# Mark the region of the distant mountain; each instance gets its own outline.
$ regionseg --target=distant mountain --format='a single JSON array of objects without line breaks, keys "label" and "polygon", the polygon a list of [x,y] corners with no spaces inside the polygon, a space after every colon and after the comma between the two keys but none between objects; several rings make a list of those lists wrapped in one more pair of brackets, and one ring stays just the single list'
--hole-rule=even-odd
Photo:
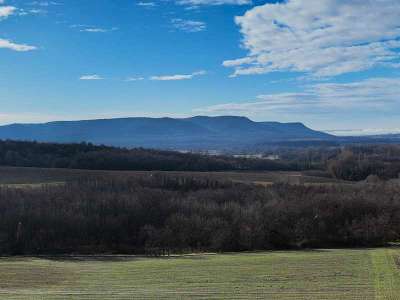
[{"label": "distant mountain", "polygon": [[52,122],[41,124],[16,124],[0,126],[0,139],[7,139],[33,141],[66,143],[73,142],[90,142],[98,144],[127,147],[140,147],[164,149],[207,150],[235,149],[246,148],[261,144],[271,144],[289,141],[303,141],[332,140],[334,136],[321,132],[315,131],[299,123],[256,122],[244,117],[229,116],[213,117],[198,116],[198,117],[176,119],[172,118],[128,118],[93,120]]}]

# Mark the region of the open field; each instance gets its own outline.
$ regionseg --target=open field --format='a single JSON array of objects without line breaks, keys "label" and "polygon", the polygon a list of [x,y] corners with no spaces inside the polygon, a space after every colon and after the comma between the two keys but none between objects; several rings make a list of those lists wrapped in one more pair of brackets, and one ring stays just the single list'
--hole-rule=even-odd
[{"label": "open field", "polygon": [[308,173],[294,172],[280,172],[276,171],[266,172],[172,172],[150,171],[97,171],[83,170],[61,169],[28,168],[8,167],[0,167],[0,185],[14,185],[15,187],[26,185],[34,187],[39,184],[59,184],[66,181],[76,179],[85,176],[108,175],[120,175],[138,177],[157,173],[162,174],[166,174],[174,176],[184,176],[203,177],[218,180],[225,180],[244,183],[253,183],[266,186],[275,183],[282,182],[295,184],[299,183],[316,185],[323,184],[350,184],[347,182],[340,181],[327,177],[317,176]]},{"label": "open field", "polygon": [[[400,299],[400,247],[365,249],[253,252],[230,254],[202,254],[152,258],[141,256],[52,256],[0,257],[0,299],[297,299],[301,300],[356,299]],[[29,231],[30,227],[25,225],[26,237],[41,232],[38,239],[45,237],[52,241],[56,238],[65,242],[68,231],[52,234],[54,228],[69,228],[76,226],[79,230],[70,234],[74,238],[86,228],[82,220],[88,222],[97,214],[95,210],[84,218],[73,218],[83,210],[79,208],[80,203],[86,204],[86,194],[80,195],[80,190],[69,193],[63,190],[72,181],[89,176],[117,175],[123,177],[147,177],[148,187],[157,177],[148,175],[164,172],[122,172],[55,169],[15,168],[0,167],[0,186],[5,196],[25,195],[24,202],[37,204],[42,215],[34,221],[39,224],[48,208],[47,218],[60,207],[69,208],[68,204],[76,198],[67,196],[64,202],[56,200],[70,194],[82,197],[81,201],[73,202],[79,207],[64,214],[58,214],[56,219],[66,221],[53,224],[51,217],[41,231],[33,230]],[[310,185],[348,184],[324,177],[312,176],[294,172],[210,172],[206,173],[192,172],[166,172],[170,175],[204,177],[214,179],[257,184],[265,186],[279,182]],[[297,186],[276,186],[265,188],[252,186],[250,190],[265,192],[276,187],[283,190],[308,191],[302,199],[308,199],[310,187]],[[86,246],[89,236],[82,236],[83,244],[77,242],[75,250],[67,253],[79,253],[80,246]],[[131,195],[131,190],[121,189],[116,194],[122,198],[126,194]],[[145,199],[153,190],[148,188],[137,197]],[[309,233],[311,229],[298,222],[297,228],[304,229],[304,234]],[[93,222],[94,231],[89,233],[106,232]],[[26,218],[30,220],[37,215],[27,209]],[[93,199],[108,195],[106,190],[99,194],[93,194]],[[106,197],[104,202],[115,203],[114,193],[111,197]],[[333,191],[317,187],[315,190],[328,194]],[[324,196],[321,208],[325,208],[330,203]],[[160,199],[166,204],[168,194],[163,192]],[[125,220],[140,220],[133,214],[127,216]],[[57,197],[50,196],[46,198],[46,190],[54,192]],[[190,203],[196,201],[195,192],[191,192]],[[241,235],[241,241],[246,241],[249,232]],[[357,189],[357,185],[348,185],[350,192]],[[83,253],[126,253],[128,252],[103,252],[82,252]],[[292,211],[297,213],[302,206],[295,206]],[[184,228],[186,223],[177,223],[177,228]],[[207,198],[215,192],[209,187]],[[131,211],[137,212],[141,206],[137,205]],[[120,214],[117,220],[122,221],[125,215]],[[313,202],[312,208],[318,207],[318,202]],[[15,220],[19,221],[21,217],[15,213]],[[285,207],[279,212],[287,212],[289,208]],[[242,188],[249,188],[245,185],[233,185]],[[202,231],[194,230],[188,236]],[[32,238],[29,242],[34,243],[38,238]],[[301,177],[300,181],[288,179]],[[9,212],[8,205],[2,212]],[[152,220],[160,220],[157,214]],[[250,203],[258,198],[250,198]],[[258,220],[254,216],[248,220]],[[339,187],[340,193],[346,190]],[[235,235],[234,240],[238,241],[239,237]],[[127,212],[128,205],[122,211]],[[17,191],[9,188],[23,189]],[[266,197],[270,194],[260,194]],[[304,211],[310,210],[307,206]],[[160,194],[154,193],[152,197]]]},{"label": "open field", "polygon": [[15,258],[0,258],[0,299],[186,299],[330,299],[334,300],[357,299],[400,299],[400,268],[399,264],[400,249],[392,248],[349,250],[282,251],[272,252],[212,255],[193,255],[164,258],[154,258],[115,256],[105,257],[74,257],[42,258],[25,257]]}]

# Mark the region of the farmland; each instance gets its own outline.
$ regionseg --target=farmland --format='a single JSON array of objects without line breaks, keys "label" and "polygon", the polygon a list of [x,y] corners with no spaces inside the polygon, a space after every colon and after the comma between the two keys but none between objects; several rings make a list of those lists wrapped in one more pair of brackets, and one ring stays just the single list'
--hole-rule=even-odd
[{"label": "farmland", "polygon": [[[397,201],[398,185],[363,185],[336,180],[318,173],[286,172],[207,172],[101,171],[0,167],[0,212],[3,217],[0,239],[0,289],[0,299],[262,299],[293,300],[400,299],[400,247],[329,249],[329,245],[368,246],[398,241],[397,202],[382,202],[381,194],[390,195]],[[372,215],[373,210],[385,216],[392,212],[394,220]],[[176,219],[170,211],[171,207],[185,214]],[[154,250],[167,249],[171,256],[156,254]],[[314,250],[304,250],[302,245],[317,245]],[[297,251],[272,250],[292,247]],[[284,205],[277,205],[277,197]],[[321,221],[314,216],[324,216]]]},{"label": "farmland", "polygon": [[254,183],[260,185],[267,185],[280,182],[291,183],[318,184],[349,184],[349,182],[340,181],[327,177],[325,173],[321,175],[304,172],[236,172],[184,172],[150,171],[104,171],[60,169],[5,167],[0,167],[0,185],[22,185],[55,184],[87,176],[96,176],[109,175],[129,177],[139,177],[154,174],[164,174],[172,176],[189,176],[203,178],[210,178],[214,180],[222,180],[243,183]]},{"label": "farmland", "polygon": [[0,258],[0,299],[123,299],[142,298],[175,299],[179,298],[190,299],[325,299],[391,299],[400,299],[400,270],[396,263],[400,256],[400,249],[392,248],[373,249],[292,251],[278,251],[254,253],[188,255],[160,258],[152,258],[129,256],[88,256]]},{"label": "farmland", "polygon": [[375,247],[399,240],[400,230],[397,219],[400,214],[399,184],[378,184],[352,183],[339,181],[317,173],[285,172],[174,172],[146,171],[106,171],[1,167],[0,175],[0,254],[100,254],[104,253],[121,254],[148,254],[235,251],[344,247]]}]

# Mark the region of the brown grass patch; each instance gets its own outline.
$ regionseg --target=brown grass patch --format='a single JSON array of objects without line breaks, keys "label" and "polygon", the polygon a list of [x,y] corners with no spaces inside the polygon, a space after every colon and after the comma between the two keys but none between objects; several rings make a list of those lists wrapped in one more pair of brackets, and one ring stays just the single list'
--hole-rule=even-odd
[{"label": "brown grass patch", "polygon": [[60,265],[56,265],[55,262],[32,259],[12,259],[3,264],[0,259],[1,266],[0,279],[0,290],[18,290],[22,288],[26,289],[29,288],[41,288],[60,285],[63,281],[70,281],[75,273]]}]

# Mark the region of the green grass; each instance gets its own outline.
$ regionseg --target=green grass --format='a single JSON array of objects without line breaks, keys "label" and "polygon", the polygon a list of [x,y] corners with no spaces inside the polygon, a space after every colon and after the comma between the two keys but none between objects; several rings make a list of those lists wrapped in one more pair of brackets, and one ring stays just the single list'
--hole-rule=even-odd
[{"label": "green grass", "polygon": [[392,249],[382,249],[373,252],[372,255],[374,269],[375,275],[376,273],[375,280],[376,299],[382,300],[385,299],[395,300],[396,299],[400,299],[400,251],[398,250],[396,251]]},{"label": "green grass", "polygon": [[400,268],[396,263],[400,264],[400,249],[388,248],[389,249],[344,250],[328,250],[254,253],[211,255],[196,255],[166,258],[107,257],[31,258],[0,258],[0,299],[7,299],[306,299],[331,300],[362,299],[400,299]]}]

